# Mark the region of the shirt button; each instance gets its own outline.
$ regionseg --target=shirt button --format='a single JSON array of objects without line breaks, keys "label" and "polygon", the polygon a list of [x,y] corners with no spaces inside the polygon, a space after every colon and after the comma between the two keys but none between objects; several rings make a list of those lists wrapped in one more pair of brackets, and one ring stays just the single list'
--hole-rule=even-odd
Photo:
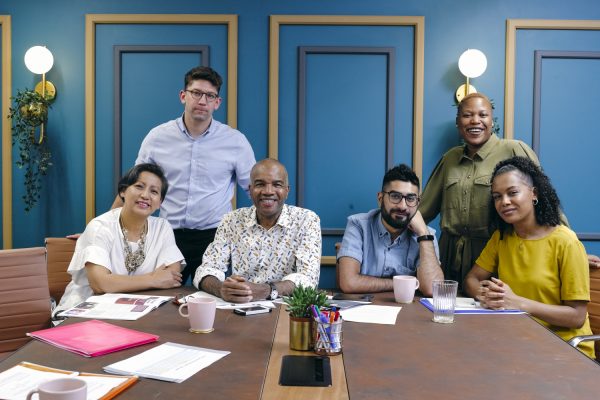
[{"label": "shirt button", "polygon": [[470,179],[471,177],[471,175],[469,175],[468,174],[467,179]]}]

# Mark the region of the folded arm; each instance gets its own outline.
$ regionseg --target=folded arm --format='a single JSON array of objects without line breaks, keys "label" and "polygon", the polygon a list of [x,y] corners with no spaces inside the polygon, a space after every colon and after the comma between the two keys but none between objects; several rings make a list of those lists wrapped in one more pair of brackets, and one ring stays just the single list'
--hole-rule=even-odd
[{"label": "folded arm", "polygon": [[95,294],[127,292],[131,292],[150,289],[163,289],[177,287],[181,286],[181,264],[178,262],[166,266],[164,265],[157,268],[151,273],[131,276],[114,274],[106,267],[87,262],[85,265],[87,276],[90,286]]},{"label": "folded arm", "polygon": [[360,274],[360,262],[352,257],[344,256],[338,259],[339,279],[340,289],[346,293],[368,293],[389,291],[393,291],[393,284],[392,279],[375,277],[367,275]]}]

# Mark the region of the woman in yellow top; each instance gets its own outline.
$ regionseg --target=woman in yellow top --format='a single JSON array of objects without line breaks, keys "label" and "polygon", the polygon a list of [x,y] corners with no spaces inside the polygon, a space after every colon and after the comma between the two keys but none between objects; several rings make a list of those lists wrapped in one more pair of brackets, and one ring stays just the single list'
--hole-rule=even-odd
[{"label": "woman in yellow top", "polygon": [[[492,199],[495,210],[491,216],[492,226],[497,228],[465,279],[466,292],[480,301],[483,307],[493,309],[520,309],[530,314],[562,338],[568,340],[575,336],[592,334],[587,313],[587,304],[590,298],[588,259],[584,248],[573,231],[560,223],[560,201],[547,176],[531,160],[521,157],[515,157],[498,163],[492,175]],[[594,359],[594,350],[592,342],[583,342],[580,346],[581,351]]]}]

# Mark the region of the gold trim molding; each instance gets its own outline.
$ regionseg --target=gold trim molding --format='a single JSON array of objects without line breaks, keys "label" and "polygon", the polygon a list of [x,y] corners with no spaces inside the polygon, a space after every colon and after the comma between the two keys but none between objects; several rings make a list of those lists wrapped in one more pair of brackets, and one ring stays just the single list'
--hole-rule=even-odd
[{"label": "gold trim molding", "polygon": [[6,15],[0,15],[2,54],[2,74],[1,78],[2,82],[2,89],[1,93],[2,103],[1,117],[2,141],[2,218],[3,248],[8,249],[12,248],[12,155],[11,122],[8,118],[12,88],[11,51],[11,17]]},{"label": "gold trim molding", "polygon": [[424,16],[342,16],[320,15],[270,15],[269,68],[269,105],[268,156],[272,158],[278,158],[278,135],[279,71],[279,33],[281,25],[313,25],[380,26],[412,26],[414,30],[414,50],[413,131],[413,169],[420,178],[422,174],[422,152],[424,69]]},{"label": "gold trim molding", "polygon": [[228,48],[227,55],[227,124],[234,128],[237,128],[237,88],[238,26],[237,15],[231,14],[86,14],[85,23],[85,159],[86,165],[85,180],[86,224],[95,217],[95,30],[96,24],[215,24],[226,25],[228,34],[227,43]]},{"label": "gold trim molding", "polygon": [[516,44],[516,40],[517,30],[521,29],[542,30],[600,30],[600,20],[545,20],[523,19],[508,19],[506,25],[505,75],[505,103],[504,120],[505,138],[510,139],[514,139],[514,111],[515,105],[514,101],[515,93]]}]

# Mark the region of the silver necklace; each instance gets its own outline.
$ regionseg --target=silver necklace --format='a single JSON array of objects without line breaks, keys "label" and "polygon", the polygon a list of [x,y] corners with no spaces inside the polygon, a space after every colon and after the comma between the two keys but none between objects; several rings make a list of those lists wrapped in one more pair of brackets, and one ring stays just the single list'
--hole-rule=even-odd
[{"label": "silver necklace", "polygon": [[143,228],[138,241],[137,240],[138,249],[133,253],[127,237],[128,230],[124,228],[120,216],[119,220],[120,226],[123,236],[123,246],[124,250],[125,266],[129,274],[134,273],[145,260],[145,253],[144,249],[147,230],[147,221]]}]

